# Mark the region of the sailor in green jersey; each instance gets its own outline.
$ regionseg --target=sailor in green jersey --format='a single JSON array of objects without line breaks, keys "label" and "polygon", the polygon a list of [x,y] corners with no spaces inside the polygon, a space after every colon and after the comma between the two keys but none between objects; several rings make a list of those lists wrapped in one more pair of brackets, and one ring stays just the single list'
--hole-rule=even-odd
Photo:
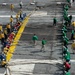
[{"label": "sailor in green jersey", "polygon": [[53,19],[53,26],[56,26],[57,22],[57,20],[55,16]]},{"label": "sailor in green jersey", "polygon": [[64,40],[69,41],[69,38],[66,36],[62,36],[63,38],[63,43],[64,41]]},{"label": "sailor in green jersey", "polygon": [[68,52],[64,55],[64,59],[69,62],[70,60],[70,52]]},{"label": "sailor in green jersey", "polygon": [[67,32],[67,30],[65,26],[64,28],[63,26],[62,31]]},{"label": "sailor in green jersey", "polygon": [[65,21],[64,25],[66,26],[67,29],[68,22],[69,21]]},{"label": "sailor in green jersey", "polygon": [[63,27],[65,27],[67,30],[67,26],[64,22]]},{"label": "sailor in green jersey", "polygon": [[68,16],[64,15],[64,20],[68,22],[69,18]]},{"label": "sailor in green jersey", "polygon": [[63,52],[65,55],[68,51],[68,47],[63,46]]},{"label": "sailor in green jersey", "polygon": [[[63,16],[65,21],[70,22],[70,18],[66,15]],[[68,22],[68,24],[69,24],[69,23]]]},{"label": "sailor in green jersey", "polygon": [[72,15],[69,16],[71,22],[72,19]]},{"label": "sailor in green jersey", "polygon": [[68,3],[70,3],[70,0],[67,0]]},{"label": "sailor in green jersey", "polygon": [[72,30],[71,33],[71,40],[74,40],[74,30]]},{"label": "sailor in green jersey", "polygon": [[36,41],[38,40],[38,35],[37,37],[35,33],[32,38],[34,45],[36,45]]},{"label": "sailor in green jersey", "polygon": [[45,49],[45,44],[48,42],[44,39],[46,38],[43,38],[41,44],[42,42],[42,46],[41,50],[44,51]]},{"label": "sailor in green jersey", "polygon": [[70,19],[68,15],[68,24],[70,27],[71,22],[70,24]]},{"label": "sailor in green jersey", "polygon": [[69,38],[67,36],[63,36],[63,39],[67,39],[65,40],[69,41]]},{"label": "sailor in green jersey", "polygon": [[63,30],[62,34],[63,32],[63,36],[66,36],[66,34]]},{"label": "sailor in green jersey", "polygon": [[69,8],[69,6],[67,5],[63,8],[67,11]]},{"label": "sailor in green jersey", "polygon": [[68,16],[68,12],[64,9],[63,15],[66,16]]},{"label": "sailor in green jersey", "polygon": [[69,18],[69,27],[71,25],[72,19],[72,15],[70,15]]},{"label": "sailor in green jersey", "polygon": [[68,44],[68,40],[64,39],[63,40],[63,44],[66,48]]},{"label": "sailor in green jersey", "polygon": [[63,25],[63,28],[67,29],[67,26],[65,25]]},{"label": "sailor in green jersey", "polygon": [[68,71],[67,73],[66,71],[64,75],[70,75],[72,74]]}]

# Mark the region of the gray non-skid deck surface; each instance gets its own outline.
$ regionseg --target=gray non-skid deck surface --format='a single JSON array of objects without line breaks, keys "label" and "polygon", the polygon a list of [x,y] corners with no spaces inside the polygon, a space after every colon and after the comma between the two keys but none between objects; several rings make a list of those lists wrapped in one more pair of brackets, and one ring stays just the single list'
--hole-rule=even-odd
[{"label": "gray non-skid deck surface", "polygon": [[[60,28],[60,24],[54,27],[53,27],[52,23],[52,19],[55,15],[56,14],[60,16],[57,16],[59,24],[60,23],[62,22],[62,11],[61,13],[62,9],[62,5],[58,5],[57,7],[56,4],[54,9],[52,5],[51,6],[49,10],[49,7],[46,8],[42,8],[38,11],[43,11],[47,12],[47,16],[40,17],[34,16],[36,17],[31,17],[28,24],[27,25],[23,33],[18,45],[12,58],[10,62],[11,67],[12,65],[12,60],[16,61],[14,60],[19,59],[31,59],[35,60],[35,59],[39,61],[39,60],[43,61],[41,60],[56,60],[54,61],[62,60],[62,48],[60,40],[60,37],[58,37],[58,34],[62,34],[58,31]],[[11,70],[12,75],[14,74],[17,75],[30,75],[29,73],[31,72],[32,74],[33,75],[63,75],[62,64],[58,63],[52,64],[45,62],[47,63],[30,63],[28,64],[32,64],[30,65],[34,64],[34,67],[32,71],[29,72],[29,69],[26,73],[26,71],[22,73],[20,72],[15,71],[15,72]],[[11,15],[11,14],[15,15],[18,10],[16,10],[17,7],[18,9],[18,6],[16,6],[15,10],[12,14],[11,12],[10,14],[10,9],[8,9],[8,11],[7,11],[8,6],[7,7],[7,8],[2,9],[1,10],[1,15],[5,15],[6,13],[7,12],[8,12],[9,12],[9,14],[7,13],[8,14],[6,15]],[[45,48],[45,52],[42,52],[40,51],[41,47],[41,41],[44,36],[47,40],[47,43]],[[36,47],[34,47],[32,41],[32,37],[35,32],[38,36],[39,37]],[[30,9],[30,5],[28,8],[27,6],[28,10],[23,7],[24,12],[26,12],[28,14],[30,11],[31,10],[35,8],[35,6],[31,6],[31,7]],[[7,21],[6,19],[8,18],[2,18],[1,17],[0,22],[5,23],[5,22],[9,22],[9,20]],[[73,62],[71,66],[72,66],[71,72],[74,73],[74,63]],[[7,1],[8,3],[14,2],[12,3],[18,3],[16,2],[20,0],[18,0],[14,1],[16,0],[10,1],[11,0]],[[2,68],[0,68],[1,69],[0,72],[1,74],[4,73],[5,70]],[[74,59],[74,55],[72,53],[71,55],[71,59]],[[27,62],[25,65],[27,65],[27,67],[29,67]],[[1,2],[6,2],[6,1],[2,0]],[[12,66],[14,66],[18,65],[16,63],[15,65]],[[72,12],[70,13],[68,14],[73,14]],[[54,1],[56,0],[52,0],[50,1]],[[48,1],[45,0],[47,3]],[[24,0],[22,1],[27,1],[25,0]],[[57,9],[57,11],[54,10]],[[73,10],[72,8],[71,12]],[[21,64],[20,64],[19,65],[23,65]],[[44,0],[42,0],[40,0],[42,1]],[[3,7],[5,7],[4,5]],[[70,12],[70,10],[68,11]]]},{"label": "gray non-skid deck surface", "polygon": [[[61,44],[59,39],[57,39],[56,35],[60,34],[58,32],[58,26],[53,27],[52,25],[46,24],[45,23],[43,24],[36,23],[32,24],[29,23],[26,27],[23,33],[18,45],[14,54],[12,60],[21,59],[34,59],[32,60],[37,59],[39,62],[39,60],[43,61],[41,60],[56,60],[54,61],[62,60],[62,49]],[[34,68],[32,72],[32,75],[37,75],[35,74],[39,75],[37,74],[41,75],[39,74],[45,75],[49,74],[54,75],[63,75],[62,64],[58,63],[53,64],[43,63],[33,63],[35,64]],[[40,49],[41,51],[41,41],[44,36],[47,40],[47,43],[45,48],[45,52],[41,52]],[[32,37],[34,33],[37,34],[39,39],[37,43],[36,47],[34,47],[32,41]],[[53,46],[52,48],[52,44],[53,42]],[[26,75],[26,72],[25,73]]]}]

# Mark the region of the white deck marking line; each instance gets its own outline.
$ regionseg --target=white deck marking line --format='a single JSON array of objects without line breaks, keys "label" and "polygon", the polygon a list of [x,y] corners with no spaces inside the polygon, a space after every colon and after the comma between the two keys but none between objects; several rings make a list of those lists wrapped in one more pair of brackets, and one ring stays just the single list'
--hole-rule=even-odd
[{"label": "white deck marking line", "polygon": [[[9,18],[11,15],[0,15],[1,18],[6,18],[4,17]],[[16,17],[16,15],[12,15],[14,17]]]},{"label": "white deck marking line", "polygon": [[[43,64],[41,63],[48,64],[55,64],[60,63],[58,64],[63,64],[63,60],[47,60],[35,59],[14,59],[16,60],[11,59],[11,62],[10,60],[9,65],[13,65],[26,64],[34,64],[39,63]],[[69,60],[73,63],[75,63],[75,60]]]},{"label": "white deck marking line", "polygon": [[25,64],[32,64],[41,63],[48,64],[46,63],[50,64],[54,64],[58,63],[62,64],[63,63],[62,60],[47,60],[35,59],[14,59],[16,60],[10,59],[12,60],[8,63],[11,65],[12,63],[12,65]]},{"label": "white deck marking line", "polygon": [[19,73],[17,72],[21,73],[28,74],[33,74],[33,69],[34,71],[35,64],[23,64],[25,65],[21,65],[9,66],[10,70],[11,68],[12,74]]},{"label": "white deck marking line", "polygon": [[[39,14],[35,14],[31,15],[31,17],[35,17],[38,16],[36,17],[48,16],[53,16],[55,15],[50,14],[52,15],[47,15],[46,13],[43,13]],[[4,15],[0,15],[0,18],[10,18],[11,15]],[[55,16],[59,17],[64,16],[62,15],[56,14],[58,15]],[[16,15],[12,15],[14,17],[16,17]],[[71,15],[74,17],[75,17],[75,15]],[[45,14],[45,15],[44,16],[44,14]]]}]

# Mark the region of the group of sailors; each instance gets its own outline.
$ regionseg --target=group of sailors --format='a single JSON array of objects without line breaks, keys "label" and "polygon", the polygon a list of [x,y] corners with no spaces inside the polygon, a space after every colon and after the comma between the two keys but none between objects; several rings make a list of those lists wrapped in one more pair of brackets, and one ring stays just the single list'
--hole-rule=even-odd
[{"label": "group of sailors", "polygon": [[26,13],[22,14],[24,13],[21,13],[21,9],[16,15],[15,20],[16,18],[16,22],[15,24],[14,19],[12,15],[10,17],[10,22],[6,25],[5,26],[1,25],[0,26],[0,38],[2,46],[2,50],[0,54],[1,65],[4,66],[7,64],[6,59],[7,53],[8,53],[10,49],[10,45],[11,46],[14,39],[18,31],[18,30],[22,24],[22,22],[26,16]]},{"label": "group of sailors", "polygon": [[[75,30],[74,29],[75,25],[75,21],[72,21],[72,15],[68,15],[68,9],[70,8],[69,5],[65,5],[63,10],[64,12],[63,13],[63,17],[64,21],[62,29],[62,34],[63,48],[63,53],[64,65],[63,63],[64,67],[64,75],[71,75],[70,71],[71,67],[71,63],[70,58],[71,60],[70,52],[68,47],[69,41],[73,41],[75,38]],[[66,35],[68,35],[67,32],[69,31],[68,28],[69,27],[71,27],[71,32],[70,33],[72,34],[69,34],[70,38]],[[74,50],[73,53],[75,53]],[[74,46],[75,46],[75,45],[74,44]]]},{"label": "group of sailors", "polygon": [[[10,10],[13,11],[15,7],[14,4],[10,4]],[[19,4],[20,8],[21,10],[23,7],[23,2],[21,0]]]}]

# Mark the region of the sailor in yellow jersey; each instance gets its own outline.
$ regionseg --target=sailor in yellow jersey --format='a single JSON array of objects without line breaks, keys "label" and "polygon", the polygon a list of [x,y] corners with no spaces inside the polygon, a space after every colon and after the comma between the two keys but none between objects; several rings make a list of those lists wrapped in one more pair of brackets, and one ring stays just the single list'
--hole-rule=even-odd
[{"label": "sailor in yellow jersey", "polygon": [[17,23],[19,18],[19,14],[16,14],[16,23]]},{"label": "sailor in yellow jersey", "polygon": [[1,33],[1,44],[3,44],[5,39],[4,33],[2,31]]},{"label": "sailor in yellow jersey", "polygon": [[75,31],[75,20],[74,22],[73,20],[72,25]]},{"label": "sailor in yellow jersey", "polygon": [[0,32],[4,31],[3,30],[2,25],[0,25]]},{"label": "sailor in yellow jersey", "polygon": [[74,54],[75,54],[75,39],[71,46],[72,49]]},{"label": "sailor in yellow jersey", "polygon": [[10,34],[11,30],[11,27],[9,23],[6,25],[7,30],[7,34]]},{"label": "sailor in yellow jersey", "polygon": [[11,14],[10,21],[11,26],[13,26],[13,18]]},{"label": "sailor in yellow jersey", "polygon": [[3,49],[3,51],[6,55],[9,49],[6,47]]},{"label": "sailor in yellow jersey", "polygon": [[20,19],[22,16],[22,10],[19,11]]},{"label": "sailor in yellow jersey", "polygon": [[1,38],[1,33],[3,30],[2,25],[0,25],[0,40]]},{"label": "sailor in yellow jersey", "polygon": [[14,5],[12,3],[10,6],[11,11],[13,11],[14,7]]},{"label": "sailor in yellow jersey", "polygon": [[1,62],[1,66],[4,67],[5,67],[6,63],[7,64],[5,60],[2,60]]},{"label": "sailor in yellow jersey", "polygon": [[22,12],[22,10],[19,10],[18,14],[20,15]]},{"label": "sailor in yellow jersey", "polygon": [[75,28],[75,21],[73,21],[72,24]]},{"label": "sailor in yellow jersey", "polygon": [[3,32],[4,32],[5,40],[7,40],[7,28],[5,28]]}]

